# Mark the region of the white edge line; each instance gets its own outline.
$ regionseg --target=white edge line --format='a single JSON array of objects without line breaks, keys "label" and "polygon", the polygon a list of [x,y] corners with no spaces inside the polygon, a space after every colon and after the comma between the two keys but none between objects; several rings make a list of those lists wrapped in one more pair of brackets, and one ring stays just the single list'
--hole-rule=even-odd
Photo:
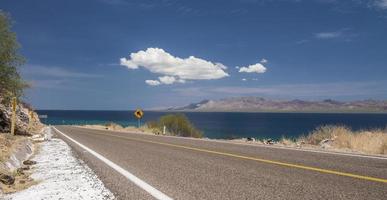
[{"label": "white edge line", "polygon": [[96,152],[82,144],[78,142],[59,130],[55,127],[53,127],[57,132],[61,134],[68,139],[93,155],[122,175],[126,177],[128,180],[132,182],[139,187],[144,190],[157,199],[162,200],[172,200],[172,198],[167,196],[163,193],[137,177],[131,173],[114,163]]},{"label": "white edge line", "polygon": [[[318,150],[298,148],[294,147],[278,146],[271,146],[262,144],[244,143],[240,143],[229,141],[225,141],[217,139],[190,138],[186,137],[172,136],[161,136],[157,135],[145,134],[152,137],[167,137],[179,139],[184,140],[194,140],[206,142],[214,142],[219,143],[236,145],[249,146],[263,148],[267,148],[278,149],[287,150],[298,151],[316,153],[327,154],[343,156],[355,157],[366,158],[383,160],[387,160],[387,157],[383,156],[373,155],[368,155],[356,153],[346,152],[340,152],[330,151]],[[108,131],[117,133],[121,133],[121,131],[110,130],[105,130],[89,128],[78,126],[75,127],[84,129],[102,131]],[[145,133],[128,132],[122,131],[124,133],[143,135]]]}]

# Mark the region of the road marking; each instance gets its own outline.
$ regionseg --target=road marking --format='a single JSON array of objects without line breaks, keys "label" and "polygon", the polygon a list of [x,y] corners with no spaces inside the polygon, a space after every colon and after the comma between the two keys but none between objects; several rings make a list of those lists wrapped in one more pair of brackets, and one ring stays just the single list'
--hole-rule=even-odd
[{"label": "road marking", "polygon": [[[316,153],[335,155],[354,157],[366,158],[383,160],[387,160],[387,156],[370,155],[366,155],[354,153],[339,152],[329,151],[319,150],[300,148],[293,147],[279,146],[271,146],[262,144],[244,143],[240,143],[229,141],[225,141],[214,139],[209,139],[191,138],[175,136],[166,136],[150,135],[148,136],[157,137],[164,137],[177,139],[182,140],[191,140],[205,142],[212,142],[219,143],[236,145],[249,146],[263,148],[268,148],[285,150],[298,151]],[[106,131],[115,133],[119,133],[122,131],[112,130],[104,130],[93,128],[89,128],[78,126],[75,127],[78,128],[99,131]],[[131,132],[130,134],[143,135],[145,134],[141,133]]]},{"label": "road marking", "polygon": [[103,133],[96,131],[88,134],[96,134],[108,136],[129,140],[142,142],[167,146],[190,150],[195,151],[209,153],[219,155],[226,156],[243,159],[247,160],[251,160],[260,162],[265,163],[288,167],[301,169],[318,172],[323,173],[336,175],[364,180],[376,182],[387,183],[387,179],[373,177],[360,175],[332,170],[324,169],[320,168],[301,165],[297,164],[293,164],[284,162],[276,161],[265,159],[241,155],[230,153],[215,151],[211,150],[192,147],[167,143],[141,139],[122,136]]},{"label": "road marking", "polygon": [[172,200],[172,198],[167,196],[163,193],[137,177],[131,173],[114,163],[96,152],[82,144],[78,142],[59,130],[55,127],[53,127],[57,132],[61,134],[68,139],[93,155],[112,168],[118,172],[139,187],[144,190],[157,199],[162,200]]}]

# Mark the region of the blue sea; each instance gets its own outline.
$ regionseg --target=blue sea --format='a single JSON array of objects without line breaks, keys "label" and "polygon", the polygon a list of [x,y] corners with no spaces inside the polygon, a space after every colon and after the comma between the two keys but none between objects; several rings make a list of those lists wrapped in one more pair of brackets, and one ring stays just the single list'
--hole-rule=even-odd
[{"label": "blue sea", "polygon": [[[323,113],[243,113],[221,112],[183,112],[196,127],[204,132],[205,137],[212,138],[220,138],[225,139],[247,137],[280,139],[283,136],[294,138],[304,134],[304,135],[321,125],[346,125],[354,130],[358,130],[380,128],[387,128],[387,114],[361,114],[345,113],[341,114]],[[47,115],[48,119],[42,119],[43,123],[54,125],[72,125],[95,124],[105,124],[109,122],[114,122],[126,126],[131,125],[136,127],[137,121],[133,116],[134,111],[77,111],[73,110],[69,111],[55,110],[38,110],[39,115]],[[165,112],[145,111],[144,116],[141,122],[143,124],[151,120],[156,120],[161,116],[172,112]]]}]

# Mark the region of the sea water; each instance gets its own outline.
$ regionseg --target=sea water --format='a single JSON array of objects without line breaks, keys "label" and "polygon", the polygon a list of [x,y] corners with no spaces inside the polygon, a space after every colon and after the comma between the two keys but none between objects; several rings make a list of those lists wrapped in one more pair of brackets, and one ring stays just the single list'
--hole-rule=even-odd
[{"label": "sea water", "polygon": [[[290,138],[294,138],[308,133],[319,126],[326,125],[344,125],[356,130],[362,130],[379,128],[384,129],[387,125],[387,114],[376,114],[332,113],[244,113],[222,112],[183,112],[196,127],[203,131],[205,137],[226,139],[247,137],[279,139],[283,136]],[[137,126],[137,119],[133,116],[134,111],[77,111],[73,110],[69,111],[57,110],[38,110],[39,115],[47,115],[48,119],[42,119],[43,123],[55,125],[72,125],[95,124],[105,124],[109,122],[113,122],[126,126]],[[152,120],[156,120],[161,116],[172,112],[165,112],[145,111],[144,117],[141,121],[142,124]]]}]

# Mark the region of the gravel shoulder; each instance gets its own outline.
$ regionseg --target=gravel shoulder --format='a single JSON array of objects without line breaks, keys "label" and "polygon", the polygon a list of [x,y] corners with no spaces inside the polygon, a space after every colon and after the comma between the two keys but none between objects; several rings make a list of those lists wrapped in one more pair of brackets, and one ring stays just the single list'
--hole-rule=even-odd
[{"label": "gravel shoulder", "polygon": [[36,182],[36,184],[24,190],[3,196],[5,200],[21,200],[33,197],[36,199],[78,199],[105,200],[114,199],[114,195],[108,190],[93,171],[82,161],[77,159],[74,155],[70,147],[62,140],[58,138],[51,138],[51,133],[47,133],[49,136],[48,140],[40,143],[40,151],[32,158],[37,164],[31,166],[31,176]]}]

